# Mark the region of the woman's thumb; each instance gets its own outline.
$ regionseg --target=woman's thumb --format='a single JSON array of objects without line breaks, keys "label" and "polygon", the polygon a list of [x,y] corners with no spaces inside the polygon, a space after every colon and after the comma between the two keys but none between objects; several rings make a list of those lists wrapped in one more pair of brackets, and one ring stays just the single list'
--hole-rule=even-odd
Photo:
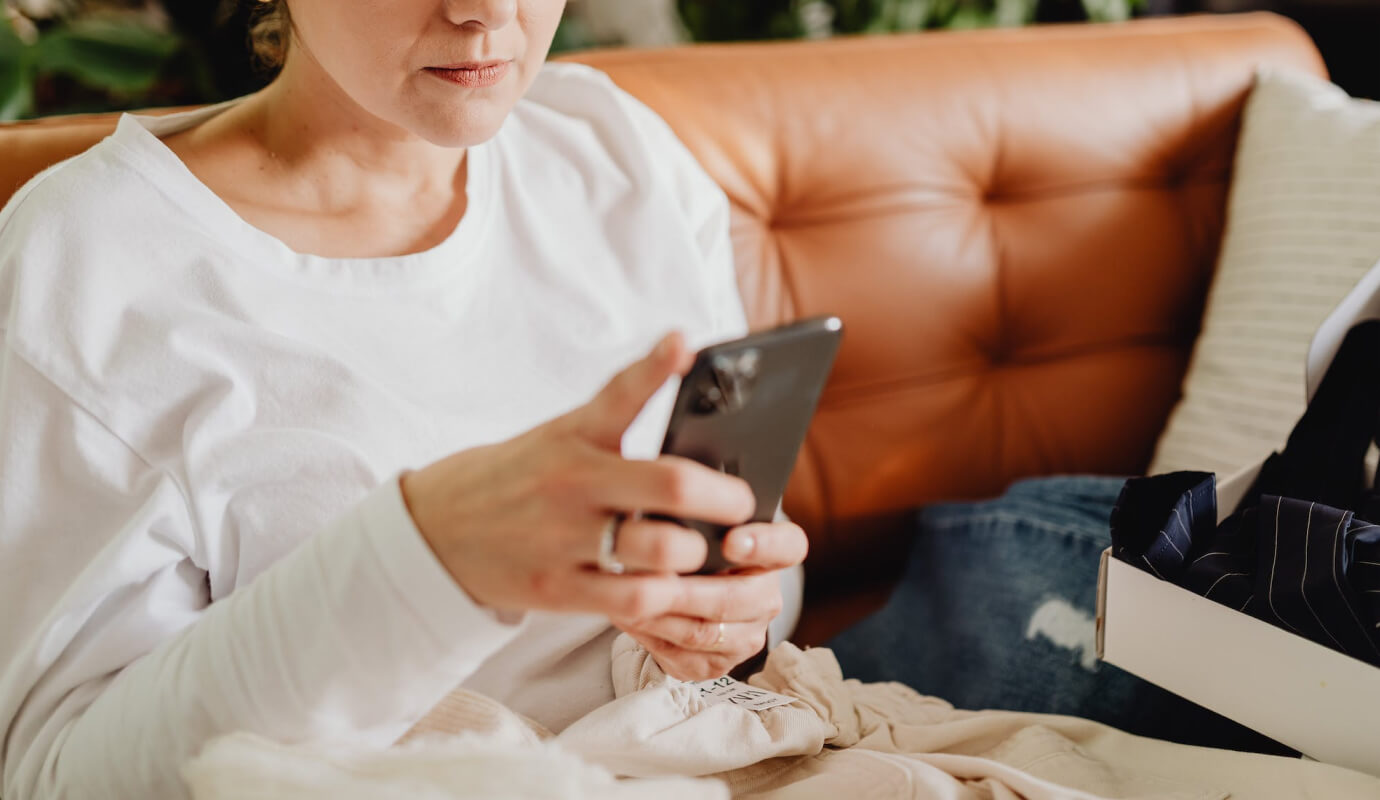
[{"label": "woman's thumb", "polygon": [[684,374],[693,362],[693,355],[688,349],[683,336],[676,331],[662,338],[648,355],[620,372],[586,405],[574,412],[581,434],[604,449],[615,450],[619,448],[623,434],[653,395],[673,376]]}]

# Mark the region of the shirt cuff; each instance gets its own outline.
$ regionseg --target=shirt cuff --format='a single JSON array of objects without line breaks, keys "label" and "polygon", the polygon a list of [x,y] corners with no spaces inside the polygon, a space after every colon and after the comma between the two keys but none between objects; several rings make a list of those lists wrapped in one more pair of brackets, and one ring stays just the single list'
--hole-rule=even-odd
[{"label": "shirt cuff", "polygon": [[467,653],[485,658],[511,641],[521,629],[521,616],[514,620],[501,620],[497,614],[477,604],[450,575],[416,526],[403,498],[399,475],[385,482],[367,497],[359,509],[365,539],[374,551],[385,576],[416,617],[434,637],[440,647],[448,650],[462,644]]}]

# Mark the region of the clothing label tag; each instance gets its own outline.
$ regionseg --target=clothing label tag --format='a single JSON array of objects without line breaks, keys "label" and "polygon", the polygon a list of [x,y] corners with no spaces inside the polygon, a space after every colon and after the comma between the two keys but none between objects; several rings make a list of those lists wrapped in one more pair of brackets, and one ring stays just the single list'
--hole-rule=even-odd
[{"label": "clothing label tag", "polygon": [[794,698],[760,689],[726,676],[715,680],[701,681],[692,684],[709,707],[726,701],[755,711],[760,711],[795,702]]}]

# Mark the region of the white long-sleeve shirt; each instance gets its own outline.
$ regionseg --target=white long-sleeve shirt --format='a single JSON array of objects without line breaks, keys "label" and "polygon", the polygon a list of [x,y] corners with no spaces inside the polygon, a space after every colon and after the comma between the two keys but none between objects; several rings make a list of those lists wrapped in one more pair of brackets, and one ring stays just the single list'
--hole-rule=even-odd
[{"label": "white long-sleeve shirt", "polygon": [[[401,500],[396,475],[459,450],[509,438],[588,400],[604,382],[671,328],[686,331],[694,344],[735,336],[746,328],[733,277],[725,198],[660,119],[592,69],[549,66],[494,140],[469,150],[468,212],[451,237],[428,252],[395,258],[331,259],[299,254],[241,220],[157,139],[218,112],[218,108],[160,119],[123,118],[112,138],[31,181],[0,214],[0,759],[5,800],[178,797],[182,762],[216,734],[245,729],[285,741],[341,740],[386,747],[461,682],[555,729],[611,698],[607,619],[534,613],[510,626],[474,604],[444,571],[416,530]],[[672,400],[667,387],[627,433],[626,454],[654,456]]]}]

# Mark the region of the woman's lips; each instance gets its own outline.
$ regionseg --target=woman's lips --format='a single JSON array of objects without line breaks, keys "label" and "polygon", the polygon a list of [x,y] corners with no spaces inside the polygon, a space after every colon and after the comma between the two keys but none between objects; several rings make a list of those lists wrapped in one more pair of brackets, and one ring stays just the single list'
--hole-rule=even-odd
[{"label": "woman's lips", "polygon": [[467,88],[482,88],[494,86],[506,76],[511,66],[511,61],[451,65],[436,67],[426,67],[425,71],[439,78]]}]

